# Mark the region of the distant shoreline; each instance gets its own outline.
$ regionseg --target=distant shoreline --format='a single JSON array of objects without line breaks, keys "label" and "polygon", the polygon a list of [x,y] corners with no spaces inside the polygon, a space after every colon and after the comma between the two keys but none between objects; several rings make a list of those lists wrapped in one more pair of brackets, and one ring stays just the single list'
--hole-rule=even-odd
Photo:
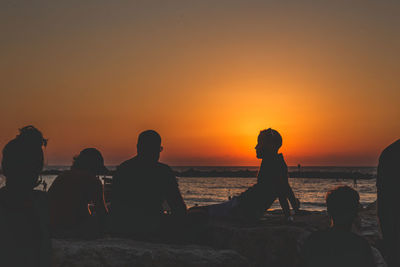
[{"label": "distant shoreline", "polygon": [[[376,178],[376,175],[367,173],[357,172],[343,171],[339,172],[331,171],[293,171],[289,172],[289,178],[309,178],[332,179],[372,179]],[[257,177],[257,171],[250,170],[246,169],[246,170],[229,171],[209,170],[211,171],[197,170],[193,168],[183,171],[173,171],[177,177],[186,177],[201,178],[212,177],[216,178],[218,177],[249,178],[253,178]],[[63,170],[46,170],[42,172],[42,175],[57,175],[63,172]],[[103,175],[111,176],[116,172],[113,170]]]},{"label": "distant shoreline", "polygon": [[[376,178],[376,166],[349,166],[351,167],[343,166],[302,166],[299,168],[295,166],[289,166],[289,177],[294,178],[309,178],[332,179],[372,179]],[[225,178],[229,177],[234,178],[253,178],[257,177],[258,170],[259,166],[171,166],[172,169],[177,177],[194,178],[205,178],[207,177],[216,178],[220,177]],[[51,165],[44,168],[46,169],[41,172],[42,175],[58,175],[64,171],[69,170],[71,166],[61,165]],[[116,166],[108,166],[109,172],[101,175],[108,176],[112,176],[115,172]],[[2,174],[2,170],[0,170],[0,174]]]}]

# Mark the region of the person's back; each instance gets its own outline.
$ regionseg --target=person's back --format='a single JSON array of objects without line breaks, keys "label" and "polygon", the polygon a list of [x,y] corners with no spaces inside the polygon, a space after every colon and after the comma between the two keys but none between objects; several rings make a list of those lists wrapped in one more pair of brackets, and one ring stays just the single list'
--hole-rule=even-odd
[{"label": "person's back", "polygon": [[144,226],[149,223],[156,223],[161,215],[163,202],[167,201],[171,207],[173,213],[183,213],[184,209],[174,174],[168,166],[158,162],[153,165],[148,165],[142,162],[136,157],[125,162],[119,166],[113,178],[112,205],[111,207],[114,214],[122,214],[127,217],[132,218],[131,222]]},{"label": "person's back", "polygon": [[97,149],[89,148],[81,151],[79,155],[74,158],[74,162],[71,170],[65,171],[56,178],[49,189],[48,194],[50,206],[50,221],[53,235],[59,237],[79,237],[85,235],[96,235],[98,230],[99,222],[89,221],[92,214],[89,208],[89,204],[93,204],[93,209],[98,217],[104,217],[107,212],[103,197],[103,187],[101,181],[95,174],[106,171],[101,153]]},{"label": "person's back", "polygon": [[331,219],[331,228],[327,230],[314,232],[310,235],[306,241],[302,249],[302,267],[317,267],[321,266],[330,267],[373,267],[375,264],[371,248],[367,241],[363,237],[351,232],[353,223],[357,216],[359,205],[359,195],[357,191],[347,186],[342,186],[328,192],[326,197],[327,209]]},{"label": "person's back", "polygon": [[380,156],[379,160],[377,180],[376,184],[377,188],[377,207],[380,224],[385,246],[385,252],[389,267],[390,266],[398,266],[400,262],[400,217],[398,209],[398,191],[400,184],[400,172],[399,168],[400,164],[400,139],[384,149]]},{"label": "person's back", "polygon": [[102,186],[100,180],[95,176],[87,172],[79,170],[69,170],[59,175],[52,184],[48,192],[50,207],[50,224],[53,231],[57,232],[65,230],[66,231],[71,230],[79,226],[90,214],[88,208],[88,204],[95,201],[98,194],[101,194]]},{"label": "person's back", "polygon": [[41,254],[43,238],[43,231],[48,231],[48,229],[41,229],[48,224],[47,205],[47,201],[45,193],[40,191],[34,191],[23,199],[16,199],[10,195],[6,188],[0,188],[0,227],[1,239],[8,242],[0,242],[0,266],[41,266],[40,258]]},{"label": "person's back", "polygon": [[269,157],[264,157],[258,174],[257,179],[258,184],[268,183],[268,184],[272,183],[272,184],[277,186],[283,183],[287,183],[288,179],[288,169],[285,161],[282,154],[278,153],[280,154],[269,155]]},{"label": "person's back", "polygon": [[112,181],[112,193],[111,210],[113,229],[114,232],[130,233],[150,233],[158,231],[162,223],[163,202],[167,202],[171,210],[171,215],[175,217],[183,217],[186,213],[186,207],[184,203],[174,174],[170,167],[157,161],[159,158],[161,140],[158,134],[153,131],[146,131],[139,136],[138,145],[138,155],[131,159],[121,164],[117,169]]},{"label": "person's back", "polygon": [[348,231],[344,231],[333,229],[312,233],[305,244],[303,253],[307,263],[306,267],[318,267],[322,266],[327,267],[370,267],[374,266],[374,263],[370,246],[366,240],[358,235]]}]

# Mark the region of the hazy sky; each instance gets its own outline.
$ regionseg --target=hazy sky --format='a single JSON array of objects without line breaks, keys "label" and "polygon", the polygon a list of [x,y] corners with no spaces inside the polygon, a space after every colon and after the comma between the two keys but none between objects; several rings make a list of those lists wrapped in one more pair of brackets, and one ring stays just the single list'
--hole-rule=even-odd
[{"label": "hazy sky", "polygon": [[146,129],[156,129],[162,136],[165,149],[161,161],[174,165],[257,165],[254,148],[259,130],[270,127],[279,130],[284,138],[282,151],[290,165],[375,165],[381,149],[400,137],[400,1],[225,1],[221,0],[177,1],[4,1],[0,3],[0,110],[1,114],[0,147],[15,136],[18,128],[28,124],[36,125],[50,139],[46,154],[49,164],[69,164],[73,156],[86,147],[96,147],[101,150],[108,164],[116,164],[135,154],[137,134]]}]

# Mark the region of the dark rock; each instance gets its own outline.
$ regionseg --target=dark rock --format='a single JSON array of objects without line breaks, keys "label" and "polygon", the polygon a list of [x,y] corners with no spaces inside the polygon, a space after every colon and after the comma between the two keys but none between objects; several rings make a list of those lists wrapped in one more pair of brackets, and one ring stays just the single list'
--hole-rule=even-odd
[{"label": "dark rock", "polygon": [[[294,223],[286,223],[280,211],[274,211],[266,214],[263,219],[253,225],[241,225],[222,222],[214,222],[207,228],[202,245],[179,245],[142,242],[126,239],[108,238],[91,241],[63,240],[54,240],[54,266],[208,266],[248,266],[293,267],[297,266],[300,260],[300,250],[304,241],[312,231],[326,229],[329,225],[329,218],[326,212],[313,212],[305,211],[300,215],[296,215]],[[373,205],[366,208],[360,212],[360,219],[356,225],[355,231],[364,236],[373,246],[377,246],[381,240],[376,217],[376,209]],[[378,266],[385,266],[384,260],[378,250],[373,248],[374,255]]]},{"label": "dark rock", "polygon": [[114,266],[181,266],[209,267],[232,266],[249,266],[249,261],[235,251],[229,250],[218,250],[208,247],[189,245],[184,246],[180,245],[146,243],[127,239],[107,238],[90,241],[74,240],[53,240],[53,266],[72,266],[76,267],[85,266],[85,267],[94,266],[98,267],[105,266],[109,267]]},{"label": "dark rock", "polygon": [[[266,214],[264,218],[255,225],[247,226],[228,225],[223,223],[218,223],[211,228],[213,245],[219,248],[226,248],[235,250],[247,258],[256,266],[286,267],[293,266],[298,266],[300,259],[300,250],[305,240],[312,231],[322,230],[329,227],[329,217],[326,212],[317,212],[303,211],[301,215],[296,215],[294,223],[286,223],[280,211],[273,211]],[[377,226],[376,213],[372,206],[360,212],[360,218],[355,227],[354,231],[365,237],[370,242],[371,246],[378,246],[380,239],[380,234]],[[384,261],[379,251],[373,247],[373,251],[377,266],[385,266]]]}]

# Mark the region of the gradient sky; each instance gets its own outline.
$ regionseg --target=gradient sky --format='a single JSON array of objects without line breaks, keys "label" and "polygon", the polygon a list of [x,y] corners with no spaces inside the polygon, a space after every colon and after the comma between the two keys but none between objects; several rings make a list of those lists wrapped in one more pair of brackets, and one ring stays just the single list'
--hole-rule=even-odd
[{"label": "gradient sky", "polygon": [[174,165],[257,165],[254,148],[259,130],[270,127],[277,129],[283,136],[283,151],[289,165],[375,165],[381,149],[400,137],[400,3],[396,1],[263,1],[251,0],[147,1],[0,1],[0,110],[1,114],[0,147],[15,136],[19,127],[29,124],[37,126],[50,140],[46,153],[48,164],[69,164],[73,156],[87,146],[101,149],[107,164],[117,164],[135,154],[136,137],[142,130],[155,129],[162,135],[165,149],[161,161]]}]

